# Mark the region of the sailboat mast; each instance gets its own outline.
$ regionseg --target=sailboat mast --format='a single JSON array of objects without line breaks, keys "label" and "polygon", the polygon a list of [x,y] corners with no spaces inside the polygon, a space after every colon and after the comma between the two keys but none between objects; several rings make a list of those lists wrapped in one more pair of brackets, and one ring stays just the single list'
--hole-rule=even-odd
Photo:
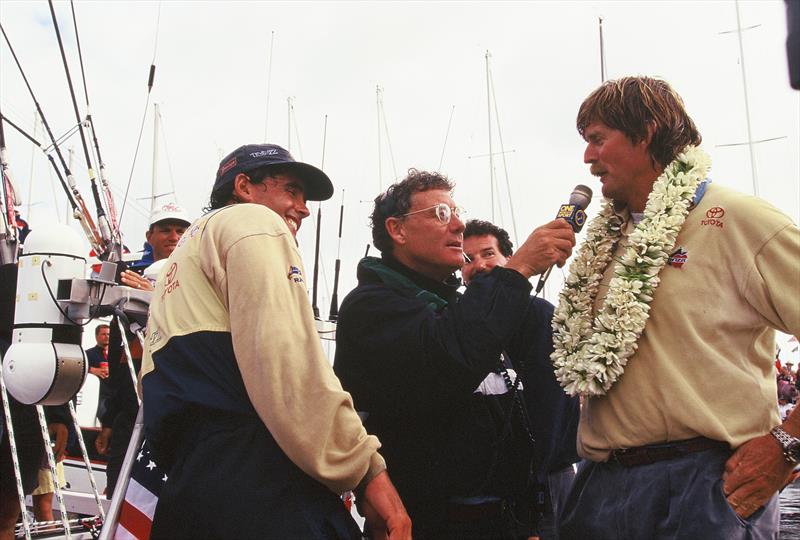
[{"label": "sailboat mast", "polygon": [[159,107],[158,103],[154,103],[154,123],[153,146],[152,172],[151,185],[151,197],[150,212],[151,214],[155,210],[157,193],[158,153],[159,113]]},{"label": "sailboat mast", "polygon": [[271,80],[272,60],[274,41],[275,33],[273,29],[271,33],[270,47],[267,74],[267,86],[265,111],[264,134],[264,143],[268,142],[268,130],[269,108],[271,85]]},{"label": "sailboat mast", "polygon": [[753,194],[758,197],[759,194],[757,180],[756,166],[751,127],[747,81],[746,76],[745,61],[743,49],[742,31],[739,5],[739,1],[735,0],[735,4],[737,23],[737,32],[740,56],[740,61],[743,89],[746,118],[747,138],[750,159],[753,189]]},{"label": "sailboat mast", "polygon": [[599,31],[600,53],[601,82],[601,83],[606,81],[606,77],[605,54],[604,49],[603,26],[603,17],[598,17]]},{"label": "sailboat mast", "polygon": [[382,173],[381,140],[381,116],[380,97],[381,89],[380,85],[376,85],[376,106],[377,128],[377,138],[378,160],[378,172],[379,192],[382,192]]},{"label": "sailboat mast", "polygon": [[292,111],[292,98],[290,95],[287,99],[287,150],[291,153],[291,133]]},{"label": "sailboat mast", "polygon": [[494,203],[495,187],[493,154],[492,141],[492,130],[491,97],[489,65],[490,52],[486,50],[485,55],[486,82],[487,92],[488,135],[488,151],[490,175],[490,190],[491,212],[492,222],[495,222],[495,201]]}]

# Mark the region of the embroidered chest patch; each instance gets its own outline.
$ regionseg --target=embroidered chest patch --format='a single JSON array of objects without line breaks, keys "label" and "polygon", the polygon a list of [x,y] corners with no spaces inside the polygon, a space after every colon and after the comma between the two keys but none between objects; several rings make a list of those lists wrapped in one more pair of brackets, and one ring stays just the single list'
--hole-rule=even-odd
[{"label": "embroidered chest patch", "polygon": [[706,226],[714,226],[720,228],[724,228],[724,223],[722,219],[725,214],[724,208],[720,207],[711,207],[706,213],[706,219],[701,220],[701,225]]},{"label": "embroidered chest patch", "polygon": [[688,252],[680,246],[675,252],[671,254],[668,260],[668,264],[674,267],[679,269],[683,267],[686,262],[688,258]]}]

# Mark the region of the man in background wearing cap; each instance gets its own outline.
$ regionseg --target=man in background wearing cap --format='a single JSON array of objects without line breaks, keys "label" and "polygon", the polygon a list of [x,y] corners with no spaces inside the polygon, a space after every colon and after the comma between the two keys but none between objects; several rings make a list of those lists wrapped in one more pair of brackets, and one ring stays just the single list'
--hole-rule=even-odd
[{"label": "man in background wearing cap", "polygon": [[151,245],[153,252],[153,262],[165,259],[172,253],[181,237],[191,222],[183,208],[171,203],[154,210],[151,215],[150,226],[146,234],[146,240]]},{"label": "man in background wearing cap", "polygon": [[295,161],[283,148],[273,145],[245,145],[222,160],[210,199],[209,213],[192,224],[162,272],[151,304],[143,366],[144,420],[146,435],[168,477],[156,509],[151,538],[279,538],[360,538],[360,532],[337,495],[358,486],[364,487],[367,523],[377,537],[410,538],[410,520],[387,474],[377,438],[368,435],[323,353],[306,290],[305,276],[295,237],[302,220],[309,215],[305,200],[326,200],[334,191],[329,178],[317,168]]}]

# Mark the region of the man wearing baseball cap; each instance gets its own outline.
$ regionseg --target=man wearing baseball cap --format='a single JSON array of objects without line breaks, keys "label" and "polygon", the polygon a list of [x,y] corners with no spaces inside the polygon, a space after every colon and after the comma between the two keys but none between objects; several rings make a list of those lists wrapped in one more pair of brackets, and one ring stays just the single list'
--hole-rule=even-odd
[{"label": "man wearing baseball cap", "polygon": [[146,239],[153,249],[153,260],[157,261],[167,258],[175,248],[182,235],[191,223],[187,213],[180,206],[170,203],[157,208],[151,213],[149,229],[146,233]]},{"label": "man wearing baseball cap", "polygon": [[367,525],[377,537],[410,538],[411,522],[386,472],[378,439],[366,433],[347,393],[343,391],[322,350],[306,290],[305,273],[294,235],[309,212],[305,201],[329,199],[334,189],[327,175],[316,167],[295,161],[286,150],[274,144],[243,145],[221,161],[210,198],[209,213],[191,225],[161,273],[151,304],[143,364],[144,420],[146,435],[168,477],[155,512],[151,538],[276,538],[361,538],[360,532],[339,498],[340,492],[363,487]]}]

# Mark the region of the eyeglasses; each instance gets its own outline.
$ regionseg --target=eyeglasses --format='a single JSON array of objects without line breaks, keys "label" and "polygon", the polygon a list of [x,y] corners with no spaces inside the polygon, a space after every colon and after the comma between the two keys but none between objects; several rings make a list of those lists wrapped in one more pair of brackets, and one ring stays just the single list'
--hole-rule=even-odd
[{"label": "eyeglasses", "polygon": [[404,217],[428,211],[433,209],[437,218],[441,224],[446,225],[451,221],[451,217],[455,214],[455,217],[460,219],[462,215],[467,212],[462,208],[457,206],[451,207],[444,203],[439,203],[439,204],[419,210],[401,215],[400,217]]}]

